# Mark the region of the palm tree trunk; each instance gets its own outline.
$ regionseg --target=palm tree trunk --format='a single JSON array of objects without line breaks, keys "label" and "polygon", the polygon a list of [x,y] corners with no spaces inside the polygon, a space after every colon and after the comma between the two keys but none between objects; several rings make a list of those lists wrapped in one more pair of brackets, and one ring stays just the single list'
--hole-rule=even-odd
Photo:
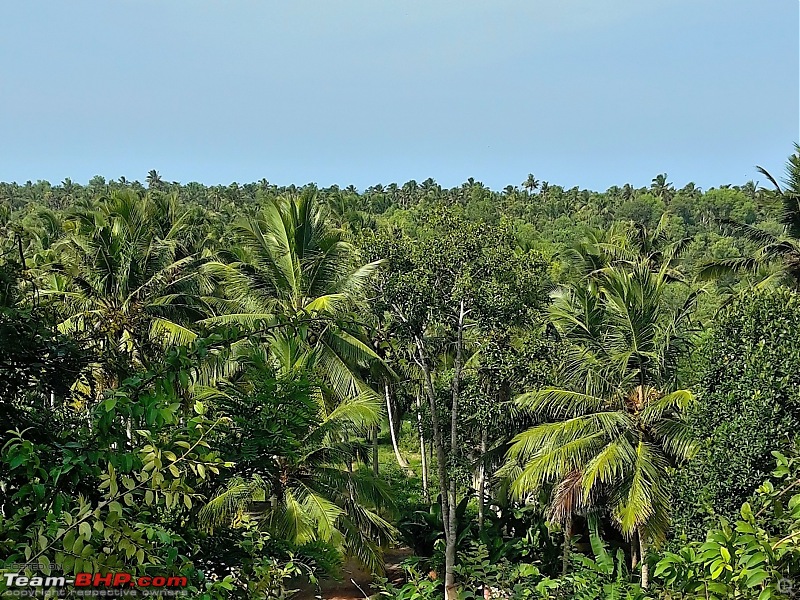
[{"label": "palm tree trunk", "polygon": [[637,566],[639,562],[639,546],[638,533],[635,531],[631,539],[631,570],[633,571]]},{"label": "palm tree trunk", "polygon": [[562,564],[562,575],[566,575],[568,571],[572,532],[572,515],[570,512],[566,518],[564,529],[564,542]]},{"label": "palm tree trunk", "polygon": [[418,392],[416,396],[417,419],[419,438],[421,458],[422,481],[424,498],[427,503],[430,503],[430,498],[428,476],[428,466],[427,461],[426,446],[422,423],[421,404]]},{"label": "palm tree trunk", "polygon": [[393,449],[399,466],[404,469],[407,469],[409,465],[400,452],[397,442],[394,424],[393,412],[392,408],[389,384],[385,381],[384,386],[390,433]]},{"label": "palm tree trunk", "polygon": [[353,486],[353,462],[352,457],[348,456],[346,464],[348,476],[348,491],[351,502],[355,502],[355,496]]},{"label": "palm tree trunk", "polygon": [[649,585],[649,567],[646,559],[647,545],[646,534],[640,529],[638,533],[641,564],[641,587],[646,590]]}]

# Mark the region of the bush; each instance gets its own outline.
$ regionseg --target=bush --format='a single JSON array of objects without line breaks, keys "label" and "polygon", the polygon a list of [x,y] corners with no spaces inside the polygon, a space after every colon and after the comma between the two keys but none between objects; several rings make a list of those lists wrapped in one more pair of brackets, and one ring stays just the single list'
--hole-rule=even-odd
[{"label": "bush", "polygon": [[796,457],[788,458],[778,452],[774,452],[778,467],[772,472],[772,478],[780,482],[776,487],[769,479],[759,487],[752,503],[744,502],[734,523],[720,517],[719,523],[707,533],[704,543],[692,542],[675,553],[667,553],[658,563],[654,575],[669,592],[678,592],[684,597],[740,598],[750,600],[782,599],[797,596],[800,569],[800,493],[791,494],[800,482],[800,460]]}]

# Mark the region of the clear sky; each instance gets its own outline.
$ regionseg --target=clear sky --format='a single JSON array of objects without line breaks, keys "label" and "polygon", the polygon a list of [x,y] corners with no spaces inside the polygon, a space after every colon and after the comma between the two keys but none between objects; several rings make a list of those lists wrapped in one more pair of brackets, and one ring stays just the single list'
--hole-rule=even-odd
[{"label": "clear sky", "polygon": [[112,0],[10,0],[0,3],[0,180],[86,181],[94,175],[144,180],[149,169],[157,169],[165,180],[228,184],[267,179],[276,184],[366,185],[432,178],[448,188],[473,177],[495,189],[522,182],[529,171],[550,183],[603,190],[614,184],[646,185],[662,171],[679,187],[691,180],[704,187],[756,179],[755,163],[779,171],[800,135],[799,0]]}]

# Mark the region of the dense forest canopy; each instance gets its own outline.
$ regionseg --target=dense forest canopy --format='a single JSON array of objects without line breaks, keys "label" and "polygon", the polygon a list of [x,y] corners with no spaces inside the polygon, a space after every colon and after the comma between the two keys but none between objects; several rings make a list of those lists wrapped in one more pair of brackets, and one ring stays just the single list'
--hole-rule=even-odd
[{"label": "dense forest canopy", "polygon": [[[29,574],[125,571],[139,575],[182,576],[196,599],[326,597],[334,583],[387,598],[786,598],[800,582],[800,498],[795,437],[800,420],[798,328],[800,324],[800,148],[796,147],[781,176],[759,169],[760,180],[702,190],[690,183],[678,189],[662,173],[648,187],[616,186],[603,192],[561,187],[533,176],[497,192],[474,180],[446,190],[431,179],[368,187],[275,186],[267,181],[221,186],[168,182],[152,170],[144,183],[124,179],[0,184],[0,416],[0,566]],[[405,551],[400,567],[387,559]]]}]

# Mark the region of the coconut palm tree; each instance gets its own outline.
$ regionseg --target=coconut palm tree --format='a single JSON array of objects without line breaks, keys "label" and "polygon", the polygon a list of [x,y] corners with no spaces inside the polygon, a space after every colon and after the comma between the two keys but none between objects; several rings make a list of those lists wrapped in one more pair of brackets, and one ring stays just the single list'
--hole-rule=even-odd
[{"label": "coconut palm tree", "polygon": [[[654,273],[647,264],[610,266],[577,284],[557,291],[550,318],[569,346],[569,357],[564,366],[565,388],[550,388],[522,395],[518,400],[520,406],[535,413],[543,422],[514,437],[503,472],[512,479],[512,490],[522,497],[549,483],[569,490],[579,476],[584,503],[601,498],[621,532],[632,540],[636,535],[643,556],[649,544],[664,541],[669,522],[668,484],[672,468],[689,458],[695,446],[681,413],[693,399],[691,392],[677,388],[677,358],[687,350],[687,325],[697,295],[692,292],[678,310],[670,308],[666,295],[670,280],[665,269]],[[646,587],[648,572],[643,562],[642,581]]]},{"label": "coconut palm tree", "polygon": [[[248,517],[256,519],[266,532],[301,552],[310,545],[321,543],[347,556],[354,556],[374,572],[383,572],[382,548],[394,538],[396,531],[379,513],[394,506],[389,488],[367,468],[354,469],[354,459],[366,459],[366,452],[351,440],[352,436],[377,425],[381,418],[380,405],[363,398],[351,398],[331,407],[322,400],[322,388],[314,384],[307,357],[288,339],[279,366],[258,350],[247,360],[250,364],[248,375],[232,383],[218,383],[216,387],[195,389],[198,398],[211,401],[233,415],[236,423],[227,436],[242,458],[237,464],[238,474],[230,479],[200,512],[201,523],[211,529],[224,525],[236,525]],[[264,373],[275,373],[276,379],[265,378]]]},{"label": "coconut palm tree", "polygon": [[666,173],[660,174],[653,178],[651,184],[651,192],[657,197],[666,201],[670,200],[674,194],[674,189],[671,182],[668,182]]},{"label": "coconut palm tree", "polygon": [[527,190],[528,194],[532,194],[535,190],[539,188],[540,184],[539,180],[537,180],[533,174],[529,174],[524,182],[522,183],[522,187]]},{"label": "coconut palm tree", "polygon": [[681,281],[685,279],[680,269],[681,256],[691,239],[685,238],[673,241],[669,237],[668,231],[670,216],[664,213],[656,227],[651,228],[639,223],[626,223],[616,222],[607,230],[590,230],[579,240],[562,251],[562,257],[579,276],[590,277],[610,266],[619,265],[633,266],[639,264],[647,265],[654,273],[662,270],[671,281]]},{"label": "coconut palm tree", "polygon": [[48,252],[49,262],[40,267],[41,294],[58,300],[54,305],[61,315],[60,330],[67,332],[81,331],[91,334],[109,359],[124,357],[127,363],[143,363],[164,343],[185,342],[195,337],[188,323],[205,316],[201,298],[201,285],[196,267],[202,260],[196,256],[196,249],[188,245],[188,213],[180,209],[173,197],[156,199],[126,190],[112,193],[109,199],[89,209],[79,209],[67,216],[63,224],[66,234],[53,243]]},{"label": "coconut palm tree", "polygon": [[157,170],[154,169],[149,171],[146,180],[148,187],[152,189],[158,189],[162,186],[163,182],[162,178],[160,174]]},{"label": "coconut palm tree", "polygon": [[295,323],[297,327],[272,330],[269,339],[279,345],[284,344],[288,336],[300,339],[300,346],[332,394],[339,399],[374,393],[362,380],[359,371],[368,368],[371,361],[380,361],[370,346],[356,313],[365,302],[364,287],[380,266],[380,262],[361,263],[343,231],[331,227],[323,206],[314,190],[305,190],[296,197],[279,199],[266,205],[260,216],[239,221],[233,228],[241,243],[230,251],[229,262],[214,262],[205,267],[205,271],[221,279],[227,298],[218,303],[219,314],[204,321],[206,325],[234,323],[250,332],[277,323]]},{"label": "coconut palm tree", "polygon": [[729,220],[723,221],[722,226],[757,245],[756,249],[750,256],[733,258],[707,263],[700,268],[699,276],[703,279],[714,278],[733,272],[746,273],[757,277],[757,286],[762,287],[778,283],[785,283],[795,288],[800,288],[800,144],[796,143],[794,152],[786,162],[783,186],[767,171],[762,167],[756,167],[773,185],[781,206],[779,221],[782,226],[782,231],[776,235],[754,226]]}]

